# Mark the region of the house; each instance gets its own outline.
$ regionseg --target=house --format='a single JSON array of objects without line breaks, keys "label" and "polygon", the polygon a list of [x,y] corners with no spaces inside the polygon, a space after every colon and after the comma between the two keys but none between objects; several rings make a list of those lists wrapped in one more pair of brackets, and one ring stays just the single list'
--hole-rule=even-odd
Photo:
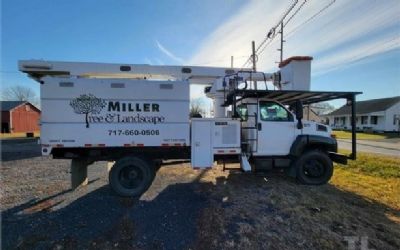
[{"label": "house", "polygon": [[[368,131],[385,132],[400,131],[400,95],[395,97],[376,99],[356,102],[356,126],[357,130]],[[340,108],[326,115],[325,116],[328,124],[334,129],[351,130],[351,110],[350,106],[345,105]]]},{"label": "house", "polygon": [[40,119],[40,115],[41,111],[29,102],[25,101],[0,101],[1,115],[1,133],[25,133],[39,131],[40,129],[39,125]]},{"label": "house", "polygon": [[303,117],[305,120],[317,122],[321,122],[324,120],[309,106],[304,106],[303,111]]}]

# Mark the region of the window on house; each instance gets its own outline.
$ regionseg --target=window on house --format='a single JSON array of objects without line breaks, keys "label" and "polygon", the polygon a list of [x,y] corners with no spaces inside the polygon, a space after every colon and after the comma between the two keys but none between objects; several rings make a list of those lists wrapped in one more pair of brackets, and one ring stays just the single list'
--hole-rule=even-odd
[{"label": "window on house", "polygon": [[361,116],[361,124],[368,124],[368,116]]},{"label": "window on house", "polygon": [[372,124],[376,125],[378,122],[378,117],[376,116],[371,116],[371,124]]},{"label": "window on house", "polygon": [[26,111],[30,111],[30,106],[29,105],[25,105]]},{"label": "window on house", "polygon": [[341,125],[345,125],[346,123],[346,117],[341,117]]}]

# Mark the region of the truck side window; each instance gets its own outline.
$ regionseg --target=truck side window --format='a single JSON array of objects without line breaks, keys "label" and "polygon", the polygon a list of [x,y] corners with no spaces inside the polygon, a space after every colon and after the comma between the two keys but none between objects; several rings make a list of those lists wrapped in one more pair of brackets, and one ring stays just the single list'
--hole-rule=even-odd
[{"label": "truck side window", "polygon": [[262,121],[293,121],[293,116],[282,106],[274,102],[260,102],[260,117]]},{"label": "truck side window", "polygon": [[248,112],[247,105],[243,104],[240,104],[239,106],[238,104],[237,111],[242,121],[247,121],[248,119]]}]

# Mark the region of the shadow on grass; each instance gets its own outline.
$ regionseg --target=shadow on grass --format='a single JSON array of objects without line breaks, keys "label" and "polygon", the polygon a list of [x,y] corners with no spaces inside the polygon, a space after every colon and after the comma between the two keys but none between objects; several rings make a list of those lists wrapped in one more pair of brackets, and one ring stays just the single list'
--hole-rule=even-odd
[{"label": "shadow on grass", "polygon": [[[303,204],[305,198],[296,194],[303,189],[311,203],[320,204],[319,198],[311,196],[313,192],[328,192],[331,197],[335,197],[331,203],[324,202],[324,206],[338,206],[347,211],[350,219],[354,217],[355,227],[337,226],[342,232],[332,229],[332,233],[344,235],[354,235],[357,230],[357,218],[370,214],[374,219],[363,218],[358,222],[367,225],[378,221],[383,225],[383,233],[390,239],[384,244],[398,244],[392,237],[400,237],[385,227],[400,227],[386,217],[387,212],[399,213],[383,205],[368,201],[357,195],[337,189],[333,186],[328,185],[320,189],[297,185],[289,179],[278,176],[273,176],[270,183],[265,184],[264,176],[232,173],[226,177],[222,176],[216,178],[216,183],[199,181],[206,172],[202,172],[194,182],[172,184],[163,190],[152,200],[136,200],[117,197],[111,191],[108,186],[104,186],[79,198],[63,207],[50,211],[40,211],[29,214],[20,213],[32,205],[27,203],[4,211],[2,215],[2,249],[44,249],[53,248],[74,249],[88,248],[151,249],[214,249],[226,247],[225,242],[230,241],[240,243],[243,236],[239,227],[244,223],[256,227],[260,216],[279,216],[286,220],[297,220],[297,215],[283,212],[285,207],[278,203],[260,202],[252,210],[247,207],[256,197],[275,193],[284,196],[291,196],[295,203]],[[280,233],[281,227],[265,227],[260,231],[255,231],[254,236],[248,236],[252,249],[262,249],[271,237],[267,232]],[[252,194],[247,200],[233,200],[227,203],[223,201],[224,197],[236,196],[235,192],[245,192]],[[235,205],[249,210],[246,217],[228,213]],[[288,243],[280,242],[289,249],[297,247],[293,240]],[[297,223],[305,236],[309,226]],[[379,241],[370,247],[387,246]],[[322,246],[318,245],[305,245],[309,247]],[[283,183],[287,186],[274,186]],[[337,243],[340,247],[345,243]],[[50,200],[54,197],[49,197],[45,200]],[[291,230],[297,230],[295,225]],[[292,238],[291,234],[285,237]]]}]

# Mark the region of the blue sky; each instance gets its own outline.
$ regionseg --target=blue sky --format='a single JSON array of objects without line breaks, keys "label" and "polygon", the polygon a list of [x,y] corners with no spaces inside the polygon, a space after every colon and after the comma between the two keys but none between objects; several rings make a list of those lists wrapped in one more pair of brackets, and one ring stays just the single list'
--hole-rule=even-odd
[{"label": "blue sky", "polygon": [[[241,67],[250,51],[250,41],[260,42],[268,31],[277,21],[292,0],[279,1],[214,0],[186,1],[83,0],[79,1],[55,0],[3,0],[1,8],[1,77],[2,87],[21,85],[32,87],[38,93],[38,84],[17,71],[17,59],[37,59],[71,61],[165,64],[183,64],[217,66],[230,66],[230,55],[235,56],[235,66]],[[285,57],[296,55],[310,55],[314,57],[312,69],[312,89],[317,90],[348,91],[364,91],[359,100],[400,95],[400,2],[396,0],[383,0],[379,1],[367,0],[337,0],[325,11],[304,25],[306,20],[333,0],[309,0],[299,12],[285,28],[287,34],[284,53]],[[278,46],[276,38],[259,58],[258,68],[267,72],[277,71],[275,62],[279,55],[276,50]],[[193,88],[194,92],[201,96],[201,88]]]}]

